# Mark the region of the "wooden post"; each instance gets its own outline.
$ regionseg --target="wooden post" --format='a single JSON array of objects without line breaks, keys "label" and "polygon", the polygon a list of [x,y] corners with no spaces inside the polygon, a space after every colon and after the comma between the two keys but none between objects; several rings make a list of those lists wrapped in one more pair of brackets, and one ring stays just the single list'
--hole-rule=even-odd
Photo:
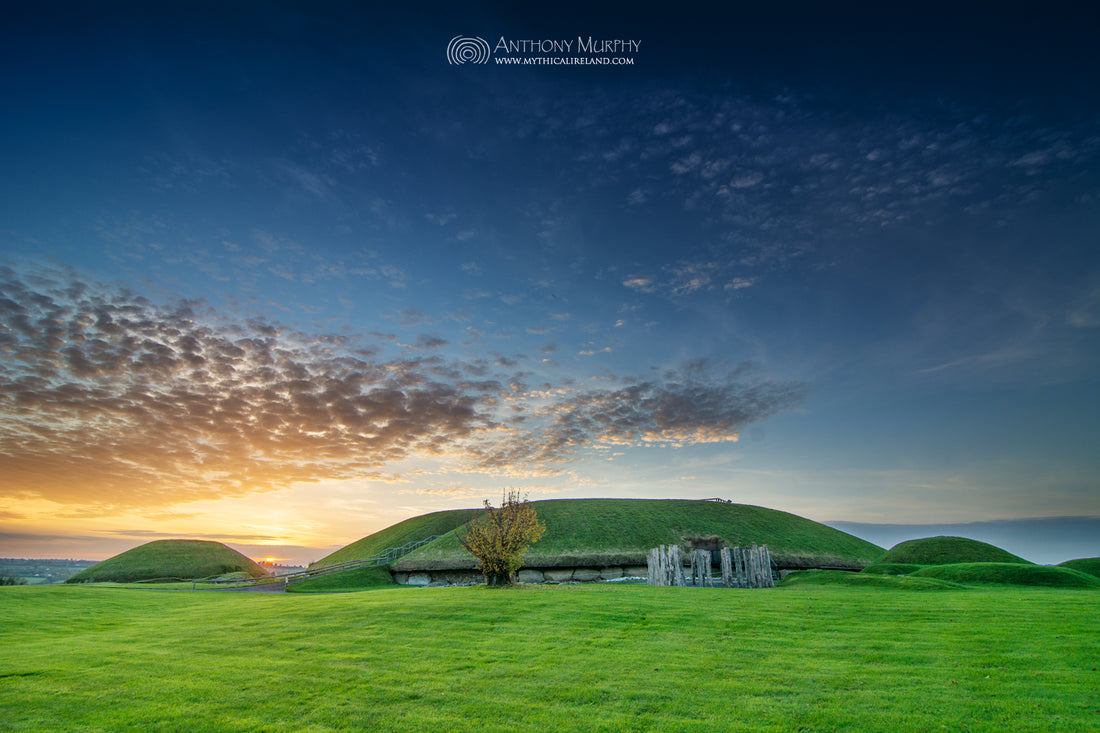
[{"label": "wooden post", "polygon": [[730,548],[725,547],[720,550],[720,559],[723,585],[727,588],[733,587],[733,575]]},{"label": "wooden post", "polygon": [[690,556],[690,560],[692,583],[695,587],[710,587],[711,583],[711,556],[708,550],[697,549],[692,551]]},{"label": "wooden post", "polygon": [[753,582],[751,587],[755,588],[759,588],[763,587],[763,575],[761,565],[761,561],[760,548],[753,544],[751,551],[753,570]]},{"label": "wooden post", "polygon": [[774,588],[775,586],[774,577],[772,573],[772,559],[767,544],[761,547],[765,578],[765,583],[763,587],[768,588]]},{"label": "wooden post", "polygon": [[673,585],[680,587],[684,587],[686,583],[683,566],[683,557],[681,549],[678,545],[670,546],[670,560],[672,565],[673,577]]}]

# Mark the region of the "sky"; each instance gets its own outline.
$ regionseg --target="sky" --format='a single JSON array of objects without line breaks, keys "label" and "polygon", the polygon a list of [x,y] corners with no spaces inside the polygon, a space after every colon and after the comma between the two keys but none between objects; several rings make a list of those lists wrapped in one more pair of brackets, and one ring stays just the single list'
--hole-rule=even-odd
[{"label": "sky", "polygon": [[152,4],[47,2],[6,8],[0,43],[0,556],[104,558],[156,538],[221,540],[250,554],[300,564],[417,513],[481,505],[512,486],[532,498],[728,498],[853,527],[1068,520],[1080,530],[1075,556],[1100,556],[1100,12],[1079,3],[1017,10],[960,4],[681,3],[649,10],[622,3],[555,4],[270,2]]}]

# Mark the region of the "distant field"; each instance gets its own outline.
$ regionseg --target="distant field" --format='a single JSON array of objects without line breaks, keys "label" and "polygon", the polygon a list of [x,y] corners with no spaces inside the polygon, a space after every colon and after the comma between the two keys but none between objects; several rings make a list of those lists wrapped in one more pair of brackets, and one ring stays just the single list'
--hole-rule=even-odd
[{"label": "distant field", "polygon": [[1095,731],[1100,723],[1100,637],[1095,630],[1100,591],[1033,588],[953,588],[933,579],[863,576],[878,587],[837,586],[826,572],[781,589],[757,591],[596,585],[516,588],[387,589],[329,595],[170,592],[70,586],[0,588],[0,731],[207,731],[672,731]]}]

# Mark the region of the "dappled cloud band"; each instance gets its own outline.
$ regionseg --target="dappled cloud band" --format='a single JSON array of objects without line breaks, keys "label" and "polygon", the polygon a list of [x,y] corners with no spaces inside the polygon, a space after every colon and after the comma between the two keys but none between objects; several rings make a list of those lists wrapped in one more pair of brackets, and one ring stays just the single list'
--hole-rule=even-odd
[{"label": "dappled cloud band", "polygon": [[465,468],[503,472],[534,469],[550,472],[600,446],[659,445],[669,447],[735,441],[742,427],[800,404],[807,390],[803,384],[764,379],[743,368],[721,371],[701,363],[667,371],[655,379],[615,378],[613,388],[582,390],[566,383],[528,388],[523,373],[502,371],[476,359],[444,358],[429,338],[396,354],[385,338],[309,334],[261,319],[230,319],[204,302],[180,300],[161,305],[121,287],[96,282],[73,270],[2,267],[0,275],[0,460],[5,497],[43,497],[60,503],[146,506],[274,490],[298,482],[337,478],[394,479],[393,464],[410,457],[445,455]]}]

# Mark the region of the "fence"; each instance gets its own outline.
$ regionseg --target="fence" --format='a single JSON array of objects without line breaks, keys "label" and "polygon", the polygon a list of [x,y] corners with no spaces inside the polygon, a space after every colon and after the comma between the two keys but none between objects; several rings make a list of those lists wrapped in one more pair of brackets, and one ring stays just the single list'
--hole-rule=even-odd
[{"label": "fence", "polygon": [[[694,550],[688,555],[689,575],[684,574],[684,555],[679,546],[661,546],[650,550],[647,559],[647,580],[650,585],[667,586],[684,586],[689,584],[698,587],[711,587],[715,585],[712,573],[712,556],[709,550]],[[727,588],[774,588],[773,562],[767,545],[748,547],[723,548],[719,551],[721,570],[721,584]]]}]

